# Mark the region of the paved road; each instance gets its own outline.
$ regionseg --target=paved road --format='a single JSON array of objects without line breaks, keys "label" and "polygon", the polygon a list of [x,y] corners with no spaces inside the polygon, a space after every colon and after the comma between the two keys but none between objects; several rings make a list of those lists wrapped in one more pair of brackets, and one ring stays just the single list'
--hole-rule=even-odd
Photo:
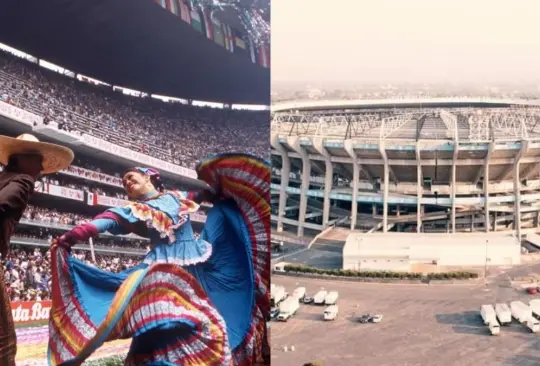
[{"label": "paved road", "polygon": [[339,269],[343,268],[343,257],[341,253],[337,253],[312,249],[305,249],[286,256],[281,260],[301,265],[305,265],[318,268],[331,269]]},{"label": "paved road", "polygon": [[[522,298],[528,301],[531,297],[513,290],[506,274],[492,277],[487,285],[420,285],[376,284],[336,281],[329,281],[279,276],[273,276],[272,283],[285,285],[290,292],[298,285],[306,286],[311,294],[323,287],[340,292],[339,306],[340,310],[339,318],[333,322],[323,322],[322,317],[323,307],[303,305],[297,315],[287,323],[273,322],[271,326],[272,348],[272,362],[281,366],[299,366],[306,362],[317,360],[323,361],[325,366],[355,365],[370,366],[457,366],[540,365],[540,336],[529,333],[526,328],[516,323],[502,329],[500,337],[490,336],[479,315],[480,306],[487,303],[506,302]],[[381,324],[360,324],[354,321],[357,316],[367,312],[385,314]],[[282,352],[284,345],[295,345],[295,352]],[[517,273],[529,270],[521,268],[513,270]],[[532,267],[540,269],[540,264]]]}]

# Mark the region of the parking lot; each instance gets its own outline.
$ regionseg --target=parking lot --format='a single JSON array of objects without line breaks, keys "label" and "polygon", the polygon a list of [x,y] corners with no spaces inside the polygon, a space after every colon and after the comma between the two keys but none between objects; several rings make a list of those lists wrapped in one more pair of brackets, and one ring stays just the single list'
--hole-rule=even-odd
[{"label": "parking lot", "polygon": [[[285,286],[290,294],[297,286],[305,286],[310,296],[322,288],[329,291],[340,291],[338,319],[329,323],[322,320],[323,307],[303,304],[295,316],[286,323],[273,321],[271,325],[272,363],[281,366],[300,366],[309,361],[322,361],[325,366],[353,365],[372,366],[387,366],[518,365],[540,365],[540,335],[532,334],[523,326],[515,322],[507,327],[502,327],[500,336],[491,336],[482,322],[479,312],[480,305],[521,299],[527,302],[534,297],[518,293],[503,281],[487,286],[483,284],[467,285],[428,285],[374,284],[354,282],[320,280],[283,276],[272,276],[272,283]],[[385,316],[380,324],[361,324],[354,320],[364,313],[380,313]],[[295,346],[295,351],[283,352],[283,346]]]}]

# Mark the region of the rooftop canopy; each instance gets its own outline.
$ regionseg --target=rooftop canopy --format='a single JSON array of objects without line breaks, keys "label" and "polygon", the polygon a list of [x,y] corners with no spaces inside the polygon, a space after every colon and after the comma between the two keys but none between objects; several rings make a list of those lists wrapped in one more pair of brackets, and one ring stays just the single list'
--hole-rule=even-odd
[{"label": "rooftop canopy", "polygon": [[45,1],[29,0],[25,1],[10,1],[3,4],[0,13],[0,42],[75,72],[112,84],[149,93],[189,99],[229,103],[270,105],[270,73],[268,69],[252,63],[249,59],[228,51],[210,40],[174,15],[168,12],[151,0],[51,0]]}]

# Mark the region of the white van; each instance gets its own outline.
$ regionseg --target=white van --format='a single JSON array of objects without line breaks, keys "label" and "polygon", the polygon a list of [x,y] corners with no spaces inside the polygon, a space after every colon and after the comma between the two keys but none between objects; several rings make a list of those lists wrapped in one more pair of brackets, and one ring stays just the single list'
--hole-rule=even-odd
[{"label": "white van", "polygon": [[323,314],[324,318],[324,320],[335,320],[338,314],[338,306],[336,305],[333,305],[329,306],[325,309]]},{"label": "white van", "polygon": [[279,306],[279,305],[287,296],[286,289],[282,286],[275,286],[271,291],[271,306]]},{"label": "white van", "polygon": [[530,332],[536,333],[540,332],[540,323],[536,318],[532,317],[531,317],[527,320],[526,324],[527,328],[528,328],[532,331]]},{"label": "white van", "polygon": [[306,295],[306,288],[304,287],[297,287],[293,292],[292,296],[302,301]]},{"label": "white van", "polygon": [[480,314],[482,318],[485,325],[488,325],[497,322],[497,319],[495,310],[493,306],[494,305],[489,304],[487,305],[482,305],[481,308]]},{"label": "white van", "polygon": [[313,301],[315,305],[324,305],[326,296],[328,292],[324,290],[322,290],[318,292],[313,296],[314,301]]},{"label": "white van", "polygon": [[277,320],[282,321],[286,321],[294,315],[295,315],[299,308],[299,301],[297,298],[293,297],[289,297],[282,302],[281,303],[279,307],[279,315],[277,316]]},{"label": "white van", "polygon": [[325,303],[325,305],[334,305],[336,304],[339,297],[339,296],[338,292],[334,291],[330,291],[326,296],[324,301]]},{"label": "white van", "polygon": [[520,323],[525,324],[529,319],[533,317],[532,312],[532,311],[529,306],[525,304],[521,301],[511,301],[510,306],[511,312],[513,317],[519,321]]},{"label": "white van", "polygon": [[495,311],[500,324],[503,325],[507,325],[511,323],[512,321],[512,315],[510,309],[506,303],[497,303],[495,306]]}]

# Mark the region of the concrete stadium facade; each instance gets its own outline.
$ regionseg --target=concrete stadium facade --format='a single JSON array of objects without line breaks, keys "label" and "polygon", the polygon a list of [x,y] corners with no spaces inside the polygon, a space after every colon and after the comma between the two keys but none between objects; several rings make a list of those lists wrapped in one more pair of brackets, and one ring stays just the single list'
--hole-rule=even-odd
[{"label": "concrete stadium facade", "polygon": [[485,232],[513,231],[518,238],[530,231],[534,232],[540,223],[540,102],[533,101],[461,98],[376,100],[288,103],[272,106],[271,138],[273,174],[272,179],[272,220],[279,232],[292,227],[298,236],[304,236],[306,230],[317,233],[336,227],[375,233],[400,232],[432,233]]}]

